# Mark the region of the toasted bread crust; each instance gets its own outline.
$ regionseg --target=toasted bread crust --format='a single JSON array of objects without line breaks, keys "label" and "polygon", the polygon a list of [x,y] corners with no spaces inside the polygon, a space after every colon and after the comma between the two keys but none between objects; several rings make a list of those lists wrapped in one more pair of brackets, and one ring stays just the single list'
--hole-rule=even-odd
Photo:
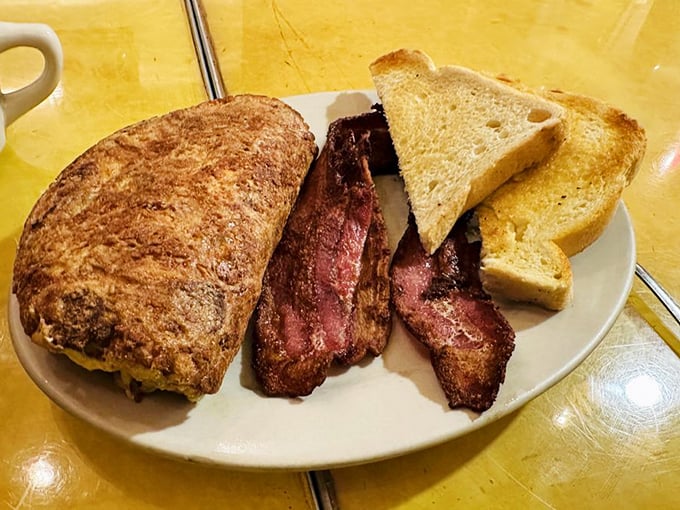
[{"label": "toasted bread crust", "polygon": [[450,66],[436,67],[429,57],[420,51],[399,50],[381,57],[371,64],[370,69],[389,124],[390,133],[399,159],[400,169],[422,243],[429,253],[434,253],[461,214],[477,204],[514,174],[546,159],[561,142],[561,122],[562,108],[550,101],[508,86],[497,80],[462,67]]},{"label": "toasted bread crust", "polygon": [[14,268],[13,290],[18,298],[21,320],[27,334],[48,350],[65,354],[86,367],[119,372],[138,381],[144,389],[160,388],[180,392],[192,399],[218,390],[229,363],[238,350],[261,288],[261,279],[303,179],[316,152],[313,136],[300,115],[282,102],[261,96],[243,95],[205,103],[135,124],[102,140],[69,165],[36,203],[24,226]]},{"label": "toasted bread crust", "polygon": [[[620,110],[595,99],[555,90],[537,92],[565,108],[565,141],[545,163],[518,174],[481,203],[477,210],[483,243],[482,254],[482,275],[485,288],[492,293],[514,300],[531,302],[559,311],[569,305],[573,296],[573,278],[568,258],[584,249],[600,237],[612,218],[623,190],[633,179],[646,148],[646,136],[642,127]],[[515,86],[523,88],[522,84],[511,82]]]}]

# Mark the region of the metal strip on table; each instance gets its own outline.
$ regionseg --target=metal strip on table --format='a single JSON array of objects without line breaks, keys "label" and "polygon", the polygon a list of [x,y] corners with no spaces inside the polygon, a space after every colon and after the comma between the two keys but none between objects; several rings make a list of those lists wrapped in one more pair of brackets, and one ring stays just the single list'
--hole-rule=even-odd
[{"label": "metal strip on table", "polygon": [[185,7],[190,26],[198,61],[206,90],[210,99],[215,99],[225,97],[227,92],[223,80],[216,57],[203,12],[200,0],[185,0]]},{"label": "metal strip on table", "polygon": [[[225,97],[227,92],[218,64],[201,5],[199,0],[185,0],[185,6],[199,65],[208,97],[214,99]],[[312,471],[305,474],[315,506],[318,510],[339,510],[335,493],[332,475],[329,471]]]},{"label": "metal strip on table", "polygon": [[307,479],[314,496],[316,505],[319,510],[339,510],[340,508],[337,500],[334,481],[331,472],[327,470],[321,470],[319,471],[311,471],[307,473]]},{"label": "metal strip on table", "polygon": [[680,325],[680,306],[666,290],[649,274],[641,264],[637,263],[635,269],[636,274],[641,280],[664,306],[677,323]]}]

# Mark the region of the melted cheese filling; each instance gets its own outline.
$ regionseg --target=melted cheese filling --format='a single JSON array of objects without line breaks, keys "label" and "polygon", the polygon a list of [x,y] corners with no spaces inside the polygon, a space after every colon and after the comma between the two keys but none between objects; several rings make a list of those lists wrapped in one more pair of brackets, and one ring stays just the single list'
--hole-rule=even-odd
[{"label": "melted cheese filling", "polygon": [[90,371],[100,370],[113,373],[116,384],[121,387],[129,398],[136,400],[139,393],[149,393],[159,390],[171,391],[184,394],[191,401],[197,401],[202,395],[193,388],[185,385],[178,385],[161,376],[160,372],[140,367],[121,367],[119,363],[92,358],[81,352],[70,348],[56,347],[53,342],[52,338],[44,333],[44,322],[31,338],[34,343],[46,348],[51,352],[65,355],[76,364]]}]

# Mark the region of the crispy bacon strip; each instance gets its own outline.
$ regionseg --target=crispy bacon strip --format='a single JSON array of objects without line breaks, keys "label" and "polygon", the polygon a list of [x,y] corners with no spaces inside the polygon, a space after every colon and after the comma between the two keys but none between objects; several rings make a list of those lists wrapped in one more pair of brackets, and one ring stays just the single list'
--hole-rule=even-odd
[{"label": "crispy bacon strip", "polygon": [[377,122],[380,127],[379,113],[366,116],[336,121],[329,128],[327,143],[309,174],[277,248],[265,274],[263,289],[256,311],[253,366],[265,393],[274,396],[302,396],[310,393],[326,379],[328,369],[335,359],[343,365],[352,365],[369,354],[379,355],[385,347],[391,328],[389,296],[389,252],[385,225],[369,169],[371,152],[371,126]]},{"label": "crispy bacon strip", "polygon": [[422,246],[412,217],[395,253],[390,271],[392,280],[392,299],[397,313],[411,333],[428,348],[434,370],[451,408],[462,406],[478,411],[484,411],[492,405],[504,380],[506,366],[514,348],[514,331],[482,287],[479,275],[480,242],[468,242],[466,232],[469,218],[465,215],[455,226],[443,244],[433,255],[429,256]]}]

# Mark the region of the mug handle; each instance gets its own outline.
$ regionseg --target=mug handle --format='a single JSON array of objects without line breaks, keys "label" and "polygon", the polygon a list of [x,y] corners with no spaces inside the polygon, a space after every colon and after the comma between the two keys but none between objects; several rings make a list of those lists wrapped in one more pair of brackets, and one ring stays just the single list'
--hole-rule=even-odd
[{"label": "mug handle", "polygon": [[6,94],[0,92],[0,106],[4,111],[4,119],[5,125],[9,125],[19,117],[43,101],[56,87],[59,81],[63,65],[63,56],[61,44],[56,34],[51,27],[43,24],[33,23],[20,24],[0,23],[0,53],[11,48],[23,46],[32,47],[40,51],[44,58],[44,65],[41,75],[33,82],[19,89]]}]

